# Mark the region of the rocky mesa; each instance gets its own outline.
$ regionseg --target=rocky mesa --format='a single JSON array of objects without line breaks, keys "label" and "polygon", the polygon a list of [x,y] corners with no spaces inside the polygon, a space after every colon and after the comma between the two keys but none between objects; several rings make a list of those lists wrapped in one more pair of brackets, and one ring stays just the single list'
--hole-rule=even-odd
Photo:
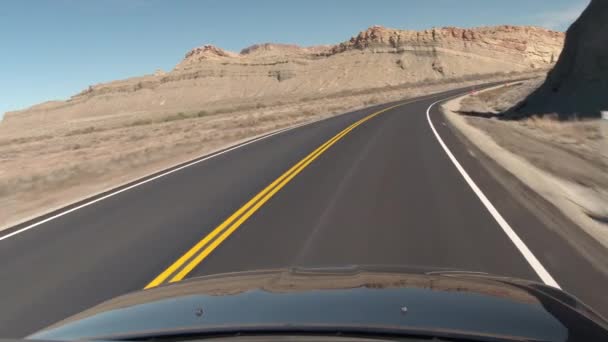
[{"label": "rocky mesa", "polygon": [[519,114],[527,115],[534,114],[557,114],[562,119],[584,116],[599,117],[601,111],[608,111],[608,33],[608,20],[608,1],[598,0],[593,0],[577,20],[567,30],[564,48],[554,69],[549,73],[545,83],[526,100],[518,110]]},{"label": "rocky mesa", "polygon": [[564,33],[536,27],[502,26],[465,29],[452,27],[436,28],[421,31],[399,30],[373,26],[344,42],[331,46],[302,47],[286,44],[258,44],[244,49],[237,54],[208,44],[189,51],[181,62],[171,71],[94,85],[65,101],[48,102],[25,110],[7,113],[2,124],[9,125],[14,122],[26,123],[30,119],[40,121],[60,122],[77,118],[123,115],[137,113],[171,113],[197,111],[233,103],[255,103],[287,96],[293,99],[389,86],[437,80],[471,79],[485,75],[542,70],[552,67],[560,53],[564,42]]}]

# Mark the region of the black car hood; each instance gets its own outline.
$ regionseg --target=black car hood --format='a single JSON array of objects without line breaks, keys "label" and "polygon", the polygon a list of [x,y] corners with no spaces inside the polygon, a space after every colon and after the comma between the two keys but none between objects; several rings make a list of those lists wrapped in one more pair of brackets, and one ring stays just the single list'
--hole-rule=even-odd
[{"label": "black car hood", "polygon": [[554,341],[606,340],[606,322],[594,312],[571,296],[557,289],[534,282],[467,272],[428,272],[401,268],[348,266],[343,268],[295,269],[283,269],[227,274],[198,278],[125,295],[108,301],[27,337],[31,339],[54,340],[119,339],[213,333],[276,331],[374,332],[395,334],[449,336],[456,337]]}]

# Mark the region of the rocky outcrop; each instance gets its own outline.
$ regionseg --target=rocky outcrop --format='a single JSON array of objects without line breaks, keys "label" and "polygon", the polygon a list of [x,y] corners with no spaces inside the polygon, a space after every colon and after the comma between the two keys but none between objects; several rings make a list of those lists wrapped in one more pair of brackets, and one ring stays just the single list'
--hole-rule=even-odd
[{"label": "rocky outcrop", "polygon": [[299,55],[303,57],[328,56],[355,50],[369,51],[374,53],[385,52],[397,53],[413,49],[426,50],[437,48],[442,49],[451,49],[472,52],[481,55],[507,57],[517,62],[527,63],[532,67],[543,67],[554,63],[562,48],[564,37],[563,33],[537,27],[523,27],[503,25],[502,26],[467,29],[452,27],[437,28],[421,31],[399,30],[387,28],[380,26],[373,26],[353,37],[348,41],[332,46],[324,46],[302,47],[292,44],[263,43],[250,46],[241,50],[239,54],[231,53],[210,45],[206,45],[190,51],[176,69],[180,69],[199,63],[204,60],[228,57],[237,59],[261,57],[286,57]]},{"label": "rocky outcrop", "polygon": [[390,29],[379,26],[373,26],[347,41],[333,47],[330,53],[339,53],[350,50],[382,49],[391,48],[397,51],[410,48],[444,48],[468,51],[490,56],[506,55],[514,60],[519,60],[534,67],[541,67],[554,63],[561,50],[564,38],[563,33],[537,27],[524,27],[503,25],[501,26],[467,29],[452,27],[435,28],[422,31],[415,31]]},{"label": "rocky outcrop", "polygon": [[608,111],[608,1],[602,0],[592,0],[588,7],[576,21],[567,29],[564,48],[555,66],[548,76],[544,84],[516,109],[515,114],[519,116],[525,116],[535,114],[550,114],[557,113],[561,119],[566,119],[584,116],[599,117],[601,111]]},{"label": "rocky outcrop", "polygon": [[206,60],[216,60],[224,58],[238,58],[239,55],[225,50],[212,45],[203,45],[205,46],[195,48],[189,51],[185,56],[183,60],[179,65],[187,65],[194,64],[202,62]]},{"label": "rocky outcrop", "polygon": [[436,80],[474,78],[490,74],[541,70],[550,68],[563,47],[563,33],[532,27],[499,26],[468,29],[449,27],[417,31],[399,30],[373,26],[345,42],[331,46],[300,47],[296,45],[267,43],[250,46],[239,53],[230,52],[211,45],[206,45],[189,51],[181,62],[171,71],[90,86],[67,101],[58,101],[7,114],[3,123],[8,123],[17,118],[24,119],[30,116],[44,117],[50,120],[68,120],[74,118],[115,115],[144,112],[159,112],[168,113],[196,111],[221,102],[230,103],[280,98],[286,96],[302,98]]}]

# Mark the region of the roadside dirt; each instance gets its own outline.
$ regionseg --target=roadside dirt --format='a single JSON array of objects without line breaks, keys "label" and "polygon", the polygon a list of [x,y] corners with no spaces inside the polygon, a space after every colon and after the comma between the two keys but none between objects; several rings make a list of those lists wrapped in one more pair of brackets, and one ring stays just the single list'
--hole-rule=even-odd
[{"label": "roadside dirt", "polygon": [[[0,125],[0,230],[145,176],[258,135],[301,123],[313,121],[371,105],[424,95],[464,86],[471,86],[480,81],[463,82],[412,86],[407,88],[391,87],[363,93],[345,93],[340,95],[303,101],[298,98],[281,98],[281,102],[238,103],[211,111],[201,111],[163,115],[148,113],[90,118],[62,122],[55,125],[33,125],[17,129]],[[504,79],[501,77],[483,82]]]},{"label": "roadside dirt", "polygon": [[604,246],[608,249],[608,120],[558,121],[551,117],[533,117],[516,121],[510,120],[502,120],[494,115],[516,104],[538,85],[537,80],[511,87],[500,87],[473,95],[455,99],[442,106],[448,121],[483,152],[537,193],[551,203]]}]

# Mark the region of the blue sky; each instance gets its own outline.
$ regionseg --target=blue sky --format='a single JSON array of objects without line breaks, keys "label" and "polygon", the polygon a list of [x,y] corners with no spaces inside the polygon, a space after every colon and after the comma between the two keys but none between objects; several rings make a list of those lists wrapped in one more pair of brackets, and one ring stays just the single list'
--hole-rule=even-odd
[{"label": "blue sky", "polygon": [[71,0],[40,1],[30,0],[15,0],[0,2],[0,116],[7,110],[21,109],[40,102],[55,99],[65,99],[92,84],[133,76],[152,73],[157,69],[170,70],[190,48],[206,44],[213,44],[235,52],[253,43],[266,42],[296,43],[302,45],[332,44],[342,41],[373,24],[404,29],[422,29],[438,26],[452,26],[469,27],[500,24],[535,25],[564,31],[587,5],[590,0],[511,0],[507,1],[469,0],[363,0],[308,0],[304,1],[270,0],[255,1],[217,0],[198,1],[122,0],[89,1]]}]

